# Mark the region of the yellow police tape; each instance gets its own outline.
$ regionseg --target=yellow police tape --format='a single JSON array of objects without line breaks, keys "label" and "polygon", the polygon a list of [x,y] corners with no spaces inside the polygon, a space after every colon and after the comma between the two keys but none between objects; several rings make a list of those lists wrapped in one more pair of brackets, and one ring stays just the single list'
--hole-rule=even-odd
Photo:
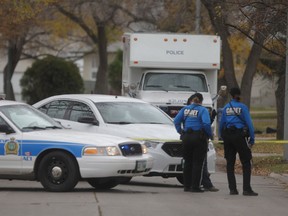
[{"label": "yellow police tape", "polygon": [[[181,140],[162,139],[156,139],[158,138],[152,139],[147,138],[141,137],[143,138],[139,137],[133,137],[132,139],[139,141],[151,141],[158,142],[156,141],[161,142],[181,142]],[[275,144],[288,144],[288,140],[273,140],[257,139],[257,137],[255,141],[256,145],[257,143],[259,144],[263,143],[263,144],[265,143],[270,144],[268,143]],[[223,143],[223,141],[221,140],[212,140],[213,143]]]},{"label": "yellow police tape", "polygon": [[[258,144],[288,144],[288,140],[255,140],[255,143]],[[222,143],[224,142],[220,140],[219,142],[218,140],[218,143]]]},{"label": "yellow police tape", "polygon": [[[260,139],[260,140],[256,138],[255,143],[262,144],[288,144],[288,140],[267,140],[263,139],[265,140]],[[152,139],[142,138],[136,137],[138,138],[133,138],[134,140],[141,141],[148,141],[165,142],[181,142],[181,140],[177,140],[161,139]],[[212,140],[213,143],[219,143],[223,144],[223,141],[219,140],[218,141],[216,140]]]}]

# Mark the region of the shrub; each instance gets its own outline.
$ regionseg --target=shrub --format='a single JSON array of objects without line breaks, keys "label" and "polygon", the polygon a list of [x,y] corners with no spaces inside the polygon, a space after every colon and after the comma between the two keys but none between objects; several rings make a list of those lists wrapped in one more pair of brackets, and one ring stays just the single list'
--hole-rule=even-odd
[{"label": "shrub", "polygon": [[80,75],[78,67],[72,62],[68,62],[61,58],[52,56],[49,56],[45,58],[34,62],[31,67],[26,70],[20,82],[22,89],[22,96],[25,101],[30,104],[33,104],[41,100],[50,96],[62,94],[75,93],[82,93],[84,89],[83,81]]}]

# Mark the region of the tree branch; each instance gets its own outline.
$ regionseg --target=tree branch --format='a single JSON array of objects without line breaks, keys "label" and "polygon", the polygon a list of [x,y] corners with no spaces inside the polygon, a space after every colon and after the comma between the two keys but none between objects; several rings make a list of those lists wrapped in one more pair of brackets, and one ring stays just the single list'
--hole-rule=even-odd
[{"label": "tree branch", "polygon": [[93,41],[93,42],[97,44],[98,42],[98,38],[97,36],[89,26],[87,25],[86,24],[82,18],[78,17],[74,14],[65,9],[58,4],[55,4],[56,8],[64,15],[70,19],[75,23],[79,25],[87,34]]},{"label": "tree branch", "polygon": [[274,51],[275,50],[270,49],[264,45],[261,44],[257,41],[248,33],[244,31],[240,28],[238,26],[227,23],[226,24],[226,25],[235,29],[244,35],[252,41],[263,48],[265,50],[273,54],[282,58],[285,58],[285,55],[282,54]]}]

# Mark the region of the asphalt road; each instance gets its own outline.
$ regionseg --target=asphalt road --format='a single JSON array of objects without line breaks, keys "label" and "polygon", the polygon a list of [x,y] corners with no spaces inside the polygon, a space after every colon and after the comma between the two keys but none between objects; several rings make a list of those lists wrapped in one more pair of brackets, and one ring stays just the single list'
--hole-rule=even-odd
[{"label": "asphalt road", "polygon": [[0,180],[0,216],[6,216],[81,216],[148,216],[152,215],[163,216],[219,216],[245,216],[249,215],[258,216],[276,216],[287,215],[288,191],[287,185],[282,184],[273,178],[256,176],[252,176],[252,186],[255,191],[259,193],[259,197],[249,197],[241,195],[242,180],[242,176],[237,176],[240,195],[231,196],[227,187],[226,173],[218,172],[211,176],[215,186],[219,188],[220,192],[210,192],[200,193],[183,192],[183,188],[174,178],[166,179],[159,177],[139,177],[133,178],[129,184],[124,185],[120,185],[108,191],[95,191],[85,182],[80,182],[77,186],[74,191],[65,193],[53,193],[44,191],[40,183],[27,181],[16,181]]}]

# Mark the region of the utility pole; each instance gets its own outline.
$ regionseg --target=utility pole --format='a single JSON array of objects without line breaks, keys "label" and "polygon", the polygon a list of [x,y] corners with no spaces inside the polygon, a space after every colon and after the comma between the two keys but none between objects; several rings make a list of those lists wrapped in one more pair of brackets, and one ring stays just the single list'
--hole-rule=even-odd
[{"label": "utility pole", "polygon": [[[287,15],[286,32],[286,62],[285,79],[285,90],[284,94],[285,99],[284,112],[284,140],[288,140],[288,12],[287,10]],[[284,147],[284,159],[287,160],[288,160],[288,144],[285,144]]]},{"label": "utility pole", "polygon": [[196,9],[195,24],[195,32],[196,34],[200,34],[200,30],[201,14],[201,0],[196,0]]}]

